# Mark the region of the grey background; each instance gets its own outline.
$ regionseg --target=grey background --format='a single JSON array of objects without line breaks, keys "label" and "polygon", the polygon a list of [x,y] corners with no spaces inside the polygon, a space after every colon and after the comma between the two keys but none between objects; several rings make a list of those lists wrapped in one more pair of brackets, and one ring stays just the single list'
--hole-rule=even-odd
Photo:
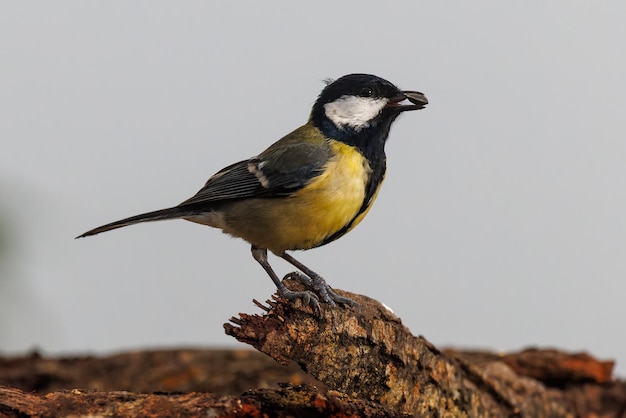
[{"label": "grey background", "polygon": [[[275,140],[304,123],[325,78],[353,72],[375,73],[404,88],[423,91],[432,102],[425,110],[403,115],[394,125],[387,147],[389,169],[386,182],[369,216],[352,232],[332,245],[296,255],[336,287],[368,295],[389,304],[415,334],[422,334],[436,344],[507,350],[533,345],[587,350],[600,357],[616,358],[621,375],[625,370],[626,212],[626,80],[626,3],[573,1],[537,2],[273,2],[269,3],[144,1],[110,2],[2,2],[0,17],[0,190],[0,352],[17,354],[37,346],[47,353],[107,352],[139,347],[237,344],[223,334],[222,323],[237,312],[256,311],[250,299],[266,299],[275,288],[250,255],[248,245],[211,229],[182,221],[137,226],[78,241],[72,238],[88,229],[119,218],[176,204],[195,193],[209,176],[226,165],[257,154]],[[272,257],[273,264],[282,275],[290,268]]]}]

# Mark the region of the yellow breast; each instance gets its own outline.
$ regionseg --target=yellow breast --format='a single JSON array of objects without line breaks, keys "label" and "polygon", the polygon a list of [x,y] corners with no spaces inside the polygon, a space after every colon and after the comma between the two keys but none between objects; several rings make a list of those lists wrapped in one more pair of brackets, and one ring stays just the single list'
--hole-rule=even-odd
[{"label": "yellow breast", "polygon": [[[224,232],[240,237],[261,248],[267,248],[276,253],[280,253],[287,250],[309,249],[319,245],[327,238],[343,228],[357,216],[365,198],[367,184],[371,169],[366,159],[356,148],[337,141],[331,141],[331,146],[334,156],[329,160],[321,174],[313,179],[303,188],[288,197],[264,199],[249,199],[229,205],[229,218],[223,228]],[[363,212],[353,223],[352,228],[365,216]]]},{"label": "yellow breast", "polygon": [[335,157],[329,161],[323,173],[312,180],[310,184],[293,195],[291,199],[299,215],[286,225],[294,238],[299,236],[306,241],[305,248],[310,248],[320,244],[324,239],[345,227],[358,213],[363,203],[366,193],[365,188],[370,176],[371,170],[367,160],[355,148],[340,142],[332,141],[331,146]]}]

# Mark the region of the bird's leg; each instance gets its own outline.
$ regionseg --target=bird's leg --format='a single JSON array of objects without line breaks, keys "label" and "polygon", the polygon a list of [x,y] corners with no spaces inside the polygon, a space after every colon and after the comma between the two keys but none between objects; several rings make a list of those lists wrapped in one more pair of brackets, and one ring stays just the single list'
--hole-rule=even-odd
[{"label": "bird's leg", "polygon": [[343,297],[334,292],[332,289],[320,275],[311,270],[287,253],[283,252],[282,254],[276,254],[297,268],[305,275],[295,272],[286,275],[303,282],[314,289],[324,302],[325,302],[335,307],[336,303],[358,307],[358,303],[351,299]]},{"label": "bird's leg", "polygon": [[284,298],[289,300],[302,299],[307,305],[311,305],[317,312],[321,312],[319,304],[318,296],[309,290],[300,292],[293,291],[287,288],[278,277],[269,264],[267,260],[267,249],[252,246],[251,251],[254,258],[264,269],[276,285],[279,295]]}]

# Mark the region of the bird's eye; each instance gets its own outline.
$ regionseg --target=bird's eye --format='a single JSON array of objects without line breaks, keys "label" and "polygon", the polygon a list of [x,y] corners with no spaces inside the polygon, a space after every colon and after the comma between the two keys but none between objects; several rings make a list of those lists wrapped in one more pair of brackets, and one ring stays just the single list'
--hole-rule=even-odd
[{"label": "bird's eye", "polygon": [[363,87],[360,91],[359,95],[362,97],[372,97],[374,94],[374,92],[372,88],[370,87]]}]

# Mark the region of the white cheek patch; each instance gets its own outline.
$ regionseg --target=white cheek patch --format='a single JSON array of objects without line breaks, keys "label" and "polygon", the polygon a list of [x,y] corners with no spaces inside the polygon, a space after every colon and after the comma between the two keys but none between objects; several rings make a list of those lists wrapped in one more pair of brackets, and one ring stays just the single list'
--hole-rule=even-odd
[{"label": "white cheek patch", "polygon": [[388,98],[376,98],[352,96],[345,95],[332,102],[325,104],[324,107],[326,116],[340,129],[346,126],[351,127],[358,131],[364,128],[369,127],[372,120],[379,115],[388,102]]}]

